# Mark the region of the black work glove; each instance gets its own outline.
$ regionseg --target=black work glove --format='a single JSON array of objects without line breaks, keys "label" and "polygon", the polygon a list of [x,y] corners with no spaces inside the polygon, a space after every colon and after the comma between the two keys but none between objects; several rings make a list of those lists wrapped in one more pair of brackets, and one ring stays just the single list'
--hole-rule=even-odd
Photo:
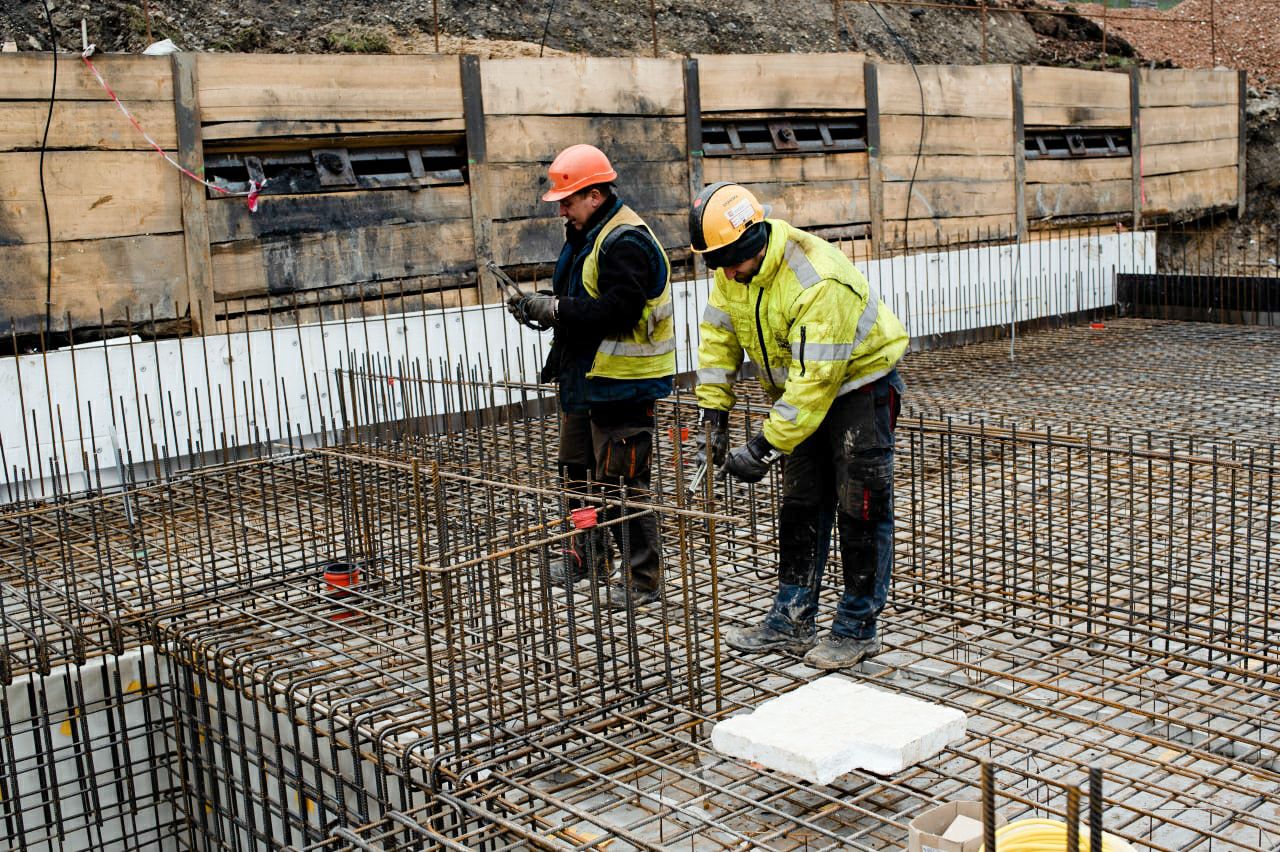
[{"label": "black work glove", "polygon": [[543,331],[551,327],[555,318],[556,308],[556,298],[552,293],[539,291],[533,294],[514,294],[507,299],[506,306],[508,311],[519,323],[535,330]]},{"label": "black work glove", "polygon": [[710,426],[711,464],[718,468],[725,463],[729,440],[728,427],[728,412],[710,409],[701,409],[701,424],[696,436],[697,454],[695,460],[699,466],[707,462],[707,431]]},{"label": "black work glove", "polygon": [[730,451],[724,463],[723,472],[743,482],[751,483],[759,482],[765,475],[770,467],[783,454],[771,445],[762,433],[758,433],[745,444]]}]

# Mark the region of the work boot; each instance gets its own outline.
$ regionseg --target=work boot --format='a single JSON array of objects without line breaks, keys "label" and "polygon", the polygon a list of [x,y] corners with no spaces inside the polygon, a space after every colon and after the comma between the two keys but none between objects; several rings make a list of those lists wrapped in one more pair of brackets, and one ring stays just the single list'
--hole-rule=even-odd
[{"label": "work boot", "polygon": [[609,584],[606,604],[609,608],[615,610],[624,610],[630,607],[640,607],[656,601],[659,597],[658,590],[645,591],[619,583]]},{"label": "work boot", "polygon": [[882,650],[882,645],[878,636],[862,639],[831,634],[823,639],[821,643],[811,649],[804,657],[804,664],[814,668],[828,670],[848,668],[874,656]]},{"label": "work boot", "polygon": [[762,622],[748,627],[728,627],[722,633],[725,643],[732,648],[741,652],[752,653],[776,650],[783,650],[800,653],[812,648],[816,641],[816,631],[800,635],[777,630]]}]

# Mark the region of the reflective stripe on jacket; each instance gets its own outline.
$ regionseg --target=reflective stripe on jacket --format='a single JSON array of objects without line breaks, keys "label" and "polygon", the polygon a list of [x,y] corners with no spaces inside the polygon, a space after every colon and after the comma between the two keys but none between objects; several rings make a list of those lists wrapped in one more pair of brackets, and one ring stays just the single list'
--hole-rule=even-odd
[{"label": "reflective stripe on jacket", "polygon": [[745,353],[759,368],[761,385],[774,402],[762,431],[772,446],[788,454],[819,427],[834,399],[874,381],[892,370],[907,350],[908,334],[887,305],[872,291],[864,276],[836,246],[775,219],[769,219],[770,237],[762,265],[750,284],[739,284],[719,270],[700,324],[697,397],[700,407],[728,411],[736,401],[732,387]]},{"label": "reflective stripe on jacket", "polygon": [[673,307],[670,282],[670,264],[660,244],[641,218],[628,206],[622,205],[616,214],[605,223],[597,236],[591,253],[582,266],[582,286],[590,298],[598,298],[599,255],[627,229],[642,230],[660,255],[665,276],[660,293],[647,300],[639,321],[626,333],[605,338],[601,341],[590,369],[587,378],[638,379],[659,378],[674,375],[676,364]]}]

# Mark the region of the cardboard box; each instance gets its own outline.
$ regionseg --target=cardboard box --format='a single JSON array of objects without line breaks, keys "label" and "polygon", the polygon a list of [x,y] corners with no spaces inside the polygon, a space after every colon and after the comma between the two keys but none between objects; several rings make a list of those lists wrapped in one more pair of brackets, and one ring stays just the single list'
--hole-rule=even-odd
[{"label": "cardboard box", "polygon": [[[982,804],[977,801],[958,801],[943,804],[927,810],[909,823],[909,852],[976,852],[984,842],[980,830],[977,836],[960,842],[943,838],[958,816],[966,817],[981,825],[982,815]],[[1007,821],[996,812],[996,828],[1003,826]]]}]

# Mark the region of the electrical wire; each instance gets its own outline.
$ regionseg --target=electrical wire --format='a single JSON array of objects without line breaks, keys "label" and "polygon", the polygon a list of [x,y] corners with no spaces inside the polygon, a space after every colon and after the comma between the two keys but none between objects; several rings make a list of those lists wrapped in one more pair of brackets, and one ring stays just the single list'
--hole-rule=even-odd
[{"label": "electrical wire", "polygon": [[917,84],[920,103],[920,130],[917,150],[910,180],[908,184],[907,199],[903,220],[903,237],[904,249],[909,243],[909,224],[912,195],[922,155],[925,135],[925,108],[922,82],[917,67],[917,59],[873,2],[868,2],[868,6],[873,10],[891,37],[895,40],[910,64]]},{"label": "electrical wire", "polygon": [[[1040,818],[1026,818],[1001,827],[995,833],[997,849],[1001,852],[1062,852],[1066,849],[1067,825],[1062,821]],[[1128,842],[1109,833],[1102,834],[1101,852],[1135,852]],[[1080,832],[1079,852],[1091,852],[1088,831]],[[980,852],[986,847],[979,847]]]},{"label": "electrical wire", "polygon": [[39,178],[46,232],[47,266],[45,336],[45,346],[47,346],[51,330],[52,296],[52,241],[51,224],[44,173],[44,165],[47,143],[56,96],[58,65],[56,47],[56,32],[51,16],[51,11],[48,0],[41,0],[49,28],[50,42],[50,53],[52,60],[52,81],[49,99],[49,104],[40,148],[39,165]]},{"label": "electrical wire", "polygon": [[550,0],[546,20],[544,24],[544,29],[539,47],[539,57],[542,57],[547,36],[549,31],[549,27],[557,0]]}]

